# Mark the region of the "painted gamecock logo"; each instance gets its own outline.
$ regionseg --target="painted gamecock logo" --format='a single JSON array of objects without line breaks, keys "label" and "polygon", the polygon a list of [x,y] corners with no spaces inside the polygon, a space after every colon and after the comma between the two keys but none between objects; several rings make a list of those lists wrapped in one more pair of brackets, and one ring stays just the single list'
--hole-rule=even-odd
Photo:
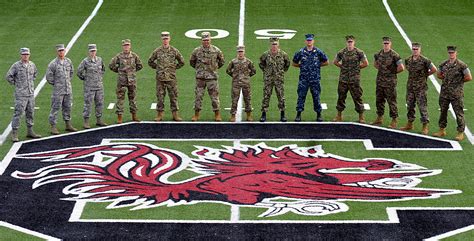
[{"label": "painted gamecock logo", "polygon": [[[419,166],[388,159],[374,159],[352,160],[323,152],[320,146],[307,148],[289,145],[278,148],[272,148],[263,143],[218,149],[199,147],[192,153],[196,158],[192,159],[179,151],[162,148],[147,144],[118,143],[114,144],[71,148],[54,151],[16,155],[17,158],[39,159],[43,162],[52,162],[50,165],[31,173],[16,171],[11,175],[20,179],[36,179],[33,184],[33,189],[49,183],[64,181],[73,182],[62,190],[68,196],[67,200],[86,200],[92,202],[111,202],[108,208],[129,207],[133,209],[150,208],[163,205],[176,205],[203,202],[221,202],[227,204],[268,208],[260,217],[280,215],[290,211],[298,214],[309,215],[325,215],[349,210],[347,205],[341,202],[346,200],[367,201],[386,201],[427,198],[436,198],[441,195],[459,193],[457,190],[447,190],[415,188],[421,181],[420,177],[439,174],[442,170],[427,170]],[[183,181],[173,182],[168,179],[186,168],[196,173],[196,177]]]}]

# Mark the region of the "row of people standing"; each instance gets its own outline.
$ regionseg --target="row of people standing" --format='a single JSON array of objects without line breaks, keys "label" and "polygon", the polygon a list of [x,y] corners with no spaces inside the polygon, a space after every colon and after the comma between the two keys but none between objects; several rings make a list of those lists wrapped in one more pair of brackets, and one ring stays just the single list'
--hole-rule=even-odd
[{"label": "row of people standing", "polygon": [[[221,121],[217,70],[224,65],[224,56],[218,48],[211,44],[210,32],[204,32],[201,39],[203,44],[194,50],[190,59],[190,65],[196,69],[196,83],[193,121],[199,120],[202,107],[202,100],[206,87],[211,99],[216,121]],[[156,70],[157,112],[156,121],[162,121],[164,111],[164,97],[168,91],[174,121],[182,121],[178,113],[178,92],[176,76],[176,70],[184,66],[184,59],[179,50],[170,45],[170,32],[162,32],[161,36],[163,45],[153,51],[148,61],[149,66]],[[345,100],[349,91],[352,95],[359,118],[359,122],[365,123],[363,112],[362,91],[360,84],[360,70],[368,65],[367,58],[363,51],[355,47],[355,36],[346,36],[347,47],[338,52],[333,62],[337,67],[341,68],[338,90],[337,115],[333,121],[343,121],[342,112],[345,108]],[[300,120],[308,90],[312,93],[316,121],[322,121],[320,97],[320,68],[329,64],[327,55],[314,45],[314,34],[306,34],[306,46],[295,53],[293,59],[293,66],[300,68],[296,122]],[[392,119],[390,127],[396,128],[398,113],[396,106],[396,74],[404,70],[403,62],[398,54],[391,49],[391,38],[383,37],[383,50],[375,54],[374,66],[378,69],[376,93],[377,118],[372,124],[380,125],[383,121],[385,101],[388,102]],[[72,94],[71,81],[74,70],[71,60],[65,57],[65,45],[57,45],[57,57],[49,64],[46,78],[54,87],[49,120],[52,134],[59,134],[56,125],[56,115],[61,108],[67,131],[77,131],[71,124],[70,110],[72,103]],[[33,138],[40,137],[32,130],[34,109],[33,82],[37,73],[36,67],[29,59],[29,49],[23,47],[20,51],[22,59],[13,65],[7,75],[7,80],[16,86],[16,98],[15,111],[12,123],[12,140],[18,141],[17,132],[21,115],[26,111],[28,132],[27,136]],[[291,63],[287,54],[279,48],[278,38],[270,38],[271,48],[260,57],[259,66],[264,74],[264,93],[260,121],[265,122],[271,94],[275,90],[281,115],[280,120],[285,121],[284,75]],[[133,121],[138,121],[135,97],[136,91],[136,72],[144,68],[138,55],[131,51],[131,41],[127,39],[122,41],[122,52],[118,54],[110,61],[109,68],[118,74],[117,89],[117,123],[123,123],[124,100],[127,93]],[[401,129],[408,130],[413,128],[415,102],[419,105],[422,117],[423,133],[427,134],[428,118],[426,104],[426,77],[436,72],[436,68],[429,60],[420,54],[421,44],[413,43],[413,55],[405,60],[409,73],[407,98],[408,110],[408,124]],[[83,60],[79,66],[77,75],[84,83],[84,128],[90,128],[89,119],[94,101],[98,126],[108,125],[102,121],[103,98],[104,94],[102,80],[105,69],[102,59],[96,55],[97,49],[95,44],[89,44],[89,57]],[[466,65],[450,54],[456,47],[449,46],[450,59],[442,64],[437,76],[443,79],[448,71],[448,80],[444,80],[440,101],[441,111],[439,136],[445,135],[447,107],[443,108],[441,101],[452,103],[457,115],[459,138],[464,129],[462,108],[457,108],[462,105],[462,83],[472,78]],[[235,121],[235,117],[240,91],[243,93],[247,120],[252,122],[250,79],[257,72],[251,60],[245,57],[245,46],[237,46],[237,58],[230,61],[226,71],[232,78],[232,94],[231,121]],[[460,76],[455,71],[461,71],[463,78],[462,82],[451,80]],[[447,95],[461,96],[455,100]],[[458,91],[453,94],[451,90]]]}]

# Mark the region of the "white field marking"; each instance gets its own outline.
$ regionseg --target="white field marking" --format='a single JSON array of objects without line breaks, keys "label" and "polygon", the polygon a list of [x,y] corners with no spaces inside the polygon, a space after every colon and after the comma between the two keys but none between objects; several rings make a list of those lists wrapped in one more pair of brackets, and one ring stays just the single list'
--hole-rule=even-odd
[{"label": "white field marking", "polygon": [[115,107],[115,103],[109,103],[108,107],[106,108],[110,110],[111,110]]},{"label": "white field marking", "polygon": [[[382,1],[389,16],[392,21],[397,29],[404,39],[409,47],[410,49],[412,44],[411,40],[408,37],[406,33],[401,26],[395,17],[387,1],[388,0],[382,0]],[[472,145],[474,145],[474,136],[466,124],[465,129],[465,133],[467,138]],[[430,75],[429,78],[434,86],[438,93],[440,93],[441,87],[441,86],[437,81],[433,75]],[[456,118],[456,116],[453,109],[450,106],[449,110],[454,118]]]},{"label": "white field marking", "polygon": [[[73,46],[77,40],[81,35],[90,22],[94,17],[95,16],[102,5],[103,4],[103,0],[99,0],[96,6],[90,15],[85,21],[67,45],[66,48],[65,53],[66,55]],[[0,145],[4,145],[3,144],[12,130],[11,123],[12,122],[10,122],[0,137]],[[34,93],[34,97],[36,98],[41,90],[47,82],[45,76],[44,76],[38,85],[35,89]]]},{"label": "white field marking", "polygon": [[34,236],[40,238],[50,241],[57,241],[62,240],[51,236],[50,236],[31,230],[15,225],[8,223],[9,222],[0,221],[0,226],[1,226],[15,230],[20,232]]},{"label": "white field marking", "polygon": [[[231,108],[229,107],[225,107],[224,110],[231,110]],[[241,107],[240,110],[245,110],[245,108]],[[252,109],[253,110],[254,110],[253,106]]]},{"label": "white field marking", "polygon": [[[35,105],[34,109],[36,110],[40,109],[40,107],[36,107]],[[16,108],[12,106],[11,105],[10,109],[13,110]]]},{"label": "white field marking", "polygon": [[150,109],[155,110],[157,106],[157,103],[152,103],[150,107]]},{"label": "white field marking", "polygon": [[453,230],[449,232],[435,236],[431,237],[427,239],[424,239],[424,241],[435,241],[453,236],[461,233],[466,232],[473,230],[474,230],[474,225],[469,225],[471,226],[464,227],[459,229]]},{"label": "white field marking", "polygon": [[321,103],[321,106],[323,110],[327,110],[328,108],[327,103]]},{"label": "white field marking", "polygon": [[371,108],[369,104],[368,103],[364,103],[363,105],[365,110],[370,110]]}]

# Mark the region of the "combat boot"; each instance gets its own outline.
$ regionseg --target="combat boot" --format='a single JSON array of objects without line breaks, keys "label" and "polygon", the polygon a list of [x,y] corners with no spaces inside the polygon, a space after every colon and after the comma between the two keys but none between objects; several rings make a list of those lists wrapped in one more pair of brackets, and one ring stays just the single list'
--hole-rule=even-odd
[{"label": "combat boot", "polygon": [[265,122],[266,120],[266,112],[262,112],[261,119],[260,117],[260,122]]},{"label": "combat boot", "polygon": [[428,124],[429,123],[424,123],[422,129],[422,134],[427,135],[429,131]]},{"label": "combat boot", "polygon": [[108,125],[108,124],[102,121],[101,117],[97,117],[96,123],[96,127],[97,126],[103,127]]},{"label": "combat boot", "polygon": [[464,138],[464,132],[458,132],[458,133],[455,138],[456,141],[462,141]]},{"label": "combat boot", "polygon": [[336,117],[332,120],[335,122],[341,122],[343,118],[342,116],[342,112],[340,111],[338,111]]},{"label": "combat boot", "polygon": [[52,123],[50,133],[54,135],[56,135],[60,134],[56,126],[57,125],[53,125]]},{"label": "combat boot", "polygon": [[191,120],[194,121],[198,121],[200,117],[200,111],[195,111],[195,113]]},{"label": "combat boot", "polygon": [[89,122],[89,118],[84,118],[83,128],[86,129],[90,129],[91,128]]},{"label": "combat boot", "polygon": [[398,124],[397,118],[392,118],[392,120],[389,126],[389,128],[393,128],[393,129],[397,128],[397,124]]},{"label": "combat boot", "polygon": [[285,111],[281,111],[280,114],[280,121],[283,122],[287,122],[287,118],[285,116]]},{"label": "combat boot", "polygon": [[317,112],[317,114],[316,121],[319,122],[323,122],[322,116],[321,112]]},{"label": "combat boot", "polygon": [[163,117],[163,111],[159,111],[158,110],[157,115],[155,119],[155,121],[160,122],[158,121],[162,121]]},{"label": "combat boot", "polygon": [[123,122],[123,115],[122,114],[118,114],[117,117],[117,124],[122,124]]},{"label": "combat boot", "polygon": [[136,113],[131,113],[132,115],[132,121],[139,122],[141,121],[139,120]]},{"label": "combat boot", "polygon": [[12,142],[18,142],[19,140],[18,135],[18,131],[17,129],[13,129],[11,134]]},{"label": "combat boot", "polygon": [[35,139],[37,138],[41,138],[42,136],[37,134],[34,132],[32,127],[28,127],[27,130],[27,137]]},{"label": "combat boot", "polygon": [[173,111],[172,114],[173,120],[176,121],[182,121],[182,119],[179,115],[178,111]]},{"label": "combat boot", "polygon": [[438,137],[442,137],[447,135],[445,128],[440,128],[438,132],[434,133],[433,132],[433,136]]},{"label": "combat boot", "polygon": [[73,127],[70,121],[65,121],[66,125],[66,126],[65,130],[71,132],[76,132],[77,130],[77,129]]},{"label": "combat boot", "polygon": [[365,118],[363,113],[359,113],[359,121],[358,119],[359,123],[365,124]]},{"label": "combat boot", "polygon": [[408,121],[406,125],[405,126],[400,128],[400,130],[405,131],[412,130],[413,128],[413,121]]},{"label": "combat boot", "polygon": [[215,111],[215,121],[222,121],[222,118],[219,110]]},{"label": "combat boot", "polygon": [[247,118],[246,120],[249,121],[253,121],[252,112],[246,112]]},{"label": "combat boot", "polygon": [[230,122],[235,122],[236,121],[236,117],[235,114],[231,114]]},{"label": "combat boot", "polygon": [[383,124],[383,115],[381,116],[377,116],[376,120],[370,124],[374,125],[378,125],[378,126],[382,124]]},{"label": "combat boot", "polygon": [[295,122],[301,122],[301,112],[299,111],[297,111],[297,114],[295,118]]}]

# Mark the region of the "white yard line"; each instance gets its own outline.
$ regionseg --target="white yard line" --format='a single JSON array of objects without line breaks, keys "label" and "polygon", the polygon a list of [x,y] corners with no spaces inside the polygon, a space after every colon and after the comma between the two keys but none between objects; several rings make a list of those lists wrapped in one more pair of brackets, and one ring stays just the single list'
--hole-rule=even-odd
[{"label": "white yard line", "polygon": [[0,226],[1,226],[14,230],[27,234],[40,238],[50,241],[59,241],[60,239],[47,235],[39,233],[35,231],[31,230],[18,226],[2,221],[0,221]]},{"label": "white yard line", "polygon": [[[93,11],[92,11],[90,15],[85,21],[76,33],[72,38],[67,45],[66,50],[66,55],[72,47],[88,25],[95,16],[102,5],[103,4],[103,0],[99,0]],[[0,137],[0,145],[4,145],[3,144],[12,130],[11,126],[11,122],[10,122]],[[41,90],[47,82],[44,76],[36,88],[34,92],[34,97],[36,98]]]},{"label": "white yard line", "polygon": [[[404,39],[409,47],[411,48],[412,43],[411,41],[395,17],[389,5],[387,0],[382,0],[382,1],[389,16],[392,21],[397,29]],[[472,133],[466,125],[465,129],[465,133],[467,138],[472,145],[474,145],[474,137]],[[440,93],[441,87],[433,75],[432,74],[429,78],[434,86],[438,93]],[[453,109],[452,110],[452,106],[450,106],[449,110],[454,118],[456,118],[456,116]]]}]

